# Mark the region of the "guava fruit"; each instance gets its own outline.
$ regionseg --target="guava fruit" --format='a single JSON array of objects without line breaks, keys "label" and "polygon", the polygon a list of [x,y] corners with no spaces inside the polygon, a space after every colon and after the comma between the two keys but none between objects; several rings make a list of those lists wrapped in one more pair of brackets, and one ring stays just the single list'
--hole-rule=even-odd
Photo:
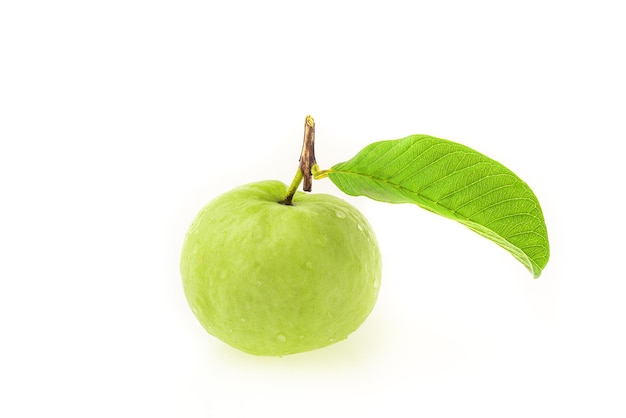
[{"label": "guava fruit", "polygon": [[256,355],[278,356],[314,350],[345,339],[363,323],[372,310],[377,299],[381,278],[381,256],[375,236],[369,223],[355,207],[332,195],[296,192],[290,205],[282,203],[288,187],[280,181],[262,181],[238,187],[215,198],[199,212],[188,231],[184,241],[180,268],[186,298],[193,312],[207,332],[239,350]]}]

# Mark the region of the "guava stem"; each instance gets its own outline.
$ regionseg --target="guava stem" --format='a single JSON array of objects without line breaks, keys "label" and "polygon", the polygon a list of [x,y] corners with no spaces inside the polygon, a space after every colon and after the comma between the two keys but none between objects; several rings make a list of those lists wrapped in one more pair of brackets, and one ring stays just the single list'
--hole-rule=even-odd
[{"label": "guava stem", "polygon": [[303,190],[309,192],[312,190],[313,171],[314,167],[317,171],[317,166],[315,158],[314,146],[315,136],[315,123],[313,118],[310,115],[305,118],[303,147],[302,148],[298,169],[285,197],[280,203],[287,205],[292,205],[293,198],[301,182],[304,181]]},{"label": "guava stem", "polygon": [[302,172],[299,167],[292,182],[287,191],[285,198],[281,201],[279,203],[286,205],[292,205],[293,198],[301,182],[302,182],[303,176]]},{"label": "guava stem", "polygon": [[306,117],[304,127],[304,137],[302,150],[300,160],[300,166],[303,176],[303,190],[309,192],[312,190],[312,167],[316,164],[314,148],[315,134],[315,123],[313,118],[310,115]]}]

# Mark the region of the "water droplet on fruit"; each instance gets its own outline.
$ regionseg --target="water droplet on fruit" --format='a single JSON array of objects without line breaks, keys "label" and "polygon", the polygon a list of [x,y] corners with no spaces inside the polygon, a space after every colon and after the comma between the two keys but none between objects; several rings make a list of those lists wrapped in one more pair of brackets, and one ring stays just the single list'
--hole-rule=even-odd
[{"label": "water droplet on fruit", "polygon": [[327,340],[331,343],[335,342],[335,338],[330,338]]},{"label": "water droplet on fruit", "polygon": [[312,262],[306,262],[306,264],[305,264],[308,269],[312,269],[313,267],[313,266]]},{"label": "water droplet on fruit", "polygon": [[196,243],[193,248],[192,250],[192,254],[194,254],[194,255],[198,253],[198,244]]},{"label": "water droplet on fruit", "polygon": [[246,319],[242,317],[241,316],[240,321],[243,323],[247,322],[246,321]]},{"label": "water droplet on fruit", "polygon": [[282,343],[286,342],[286,337],[284,335],[280,334],[277,337],[278,342]]},{"label": "water droplet on fruit", "polygon": [[379,288],[380,286],[380,279],[379,281],[378,279],[374,281],[374,285],[373,285],[375,289]]},{"label": "water droplet on fruit", "polygon": [[335,210],[337,211],[335,213],[338,218],[345,218],[346,216],[346,215],[343,211],[339,210]]},{"label": "water droplet on fruit", "polygon": [[364,231],[364,227],[360,224],[357,224],[357,226],[360,231]]}]

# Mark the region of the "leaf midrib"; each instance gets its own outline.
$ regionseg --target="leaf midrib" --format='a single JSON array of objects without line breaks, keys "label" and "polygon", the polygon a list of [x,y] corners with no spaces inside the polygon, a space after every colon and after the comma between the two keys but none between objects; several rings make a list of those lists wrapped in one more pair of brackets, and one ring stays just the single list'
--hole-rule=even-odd
[{"label": "leaf midrib", "polygon": [[436,206],[441,207],[450,213],[454,215],[455,218],[463,219],[464,221],[473,222],[468,218],[464,215],[457,216],[458,212],[455,211],[446,206],[439,203],[429,198],[423,196],[419,193],[397,184],[391,182],[387,180],[370,175],[352,172],[347,170],[337,169],[332,168],[328,174],[331,175],[334,173],[341,173],[354,176],[372,179],[373,180],[387,184],[393,187],[393,188],[402,190],[414,195],[415,195],[420,199],[429,203]]},{"label": "leaf midrib", "polygon": [[[449,218],[461,221],[480,225],[479,223],[471,219],[476,213],[471,216],[468,216],[447,206],[422,195],[420,193],[378,177],[357,173],[343,169],[333,169],[329,172],[330,176],[333,173],[342,173],[342,174],[365,178],[384,183],[391,186],[395,189],[403,191],[416,196],[418,199],[438,208],[440,208],[447,213]],[[518,232],[510,236],[504,236],[496,232],[487,225],[500,220],[500,217],[482,226],[489,229],[495,234],[513,245],[516,245],[510,241],[510,237],[523,234],[532,233],[538,234],[535,231],[530,231]],[[520,213],[506,215],[509,216],[513,216],[517,214],[522,215],[526,215],[538,220],[538,218],[529,212],[518,212]],[[496,204],[501,204],[501,201],[489,206],[490,207]],[[482,212],[486,208],[482,208],[478,213]],[[525,196],[523,200],[529,200]]]},{"label": "leaf midrib", "polygon": [[[339,173],[363,178],[384,183],[391,186],[395,189],[414,195],[420,200],[432,205],[445,212],[448,218],[458,221],[466,226],[472,226],[475,231],[477,226],[488,229],[491,233],[507,243],[522,252],[514,256],[529,268],[537,278],[537,272],[541,270],[534,260],[525,253],[522,248],[510,241],[509,237],[503,236],[487,226],[473,221],[465,215],[453,210],[448,207],[409,189],[405,187],[395,184],[383,179],[370,175],[356,173],[343,169],[333,169],[329,173],[330,176],[334,173]],[[522,233],[516,233],[513,235],[519,235],[529,233],[533,233],[539,235],[534,231],[525,231]],[[520,212],[520,214],[532,215],[526,212]],[[522,256],[524,260],[518,258]],[[408,201],[406,203],[415,203]],[[426,207],[430,210],[433,208]]]}]

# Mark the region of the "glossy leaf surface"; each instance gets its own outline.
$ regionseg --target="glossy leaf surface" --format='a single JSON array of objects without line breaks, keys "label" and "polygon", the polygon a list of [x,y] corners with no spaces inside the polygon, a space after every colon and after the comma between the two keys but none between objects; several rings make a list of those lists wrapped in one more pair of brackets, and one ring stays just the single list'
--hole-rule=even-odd
[{"label": "glossy leaf surface", "polygon": [[333,166],[327,173],[332,182],[342,191],[353,196],[365,196],[379,201],[393,203],[412,203],[445,217],[455,220],[506,249],[525,266],[529,269],[535,278],[539,277],[549,258],[549,245],[546,226],[539,201],[528,185],[510,170],[498,162],[466,146],[450,141],[425,135],[413,135],[402,139],[376,142],[366,147],[350,160]]}]

